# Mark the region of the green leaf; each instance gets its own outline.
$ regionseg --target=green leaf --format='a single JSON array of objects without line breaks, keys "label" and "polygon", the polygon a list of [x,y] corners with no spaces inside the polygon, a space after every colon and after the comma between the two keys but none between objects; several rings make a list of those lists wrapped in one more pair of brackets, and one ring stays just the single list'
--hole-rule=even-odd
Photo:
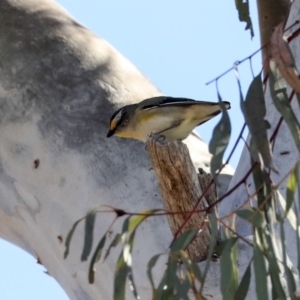
[{"label": "green leaf", "polygon": [[104,256],[104,257],[103,261],[107,260],[106,259],[109,255],[112,248],[117,246],[122,240],[122,235],[118,233],[119,234],[116,234],[114,238],[108,248]]},{"label": "green leaf", "polygon": [[270,168],[274,171],[277,172],[276,168],[273,164],[271,149],[267,134],[267,129],[269,129],[270,125],[265,119],[266,110],[263,89],[261,78],[261,73],[255,77],[250,85],[249,89],[247,93],[245,101],[241,101],[241,108],[243,113],[254,143],[258,152],[261,154],[265,167]]},{"label": "green leaf", "polygon": [[93,241],[93,235],[95,220],[97,210],[96,208],[91,210],[90,210],[86,216],[85,221],[85,229],[84,246],[81,257],[81,261],[86,261],[92,249]]},{"label": "green leaf", "polygon": [[[264,170],[262,170],[261,165],[256,165],[253,171],[252,170],[252,174],[255,186],[257,199],[257,204],[259,207],[264,206],[265,202],[265,192],[263,186],[265,186],[265,174]],[[250,146],[251,146],[252,139],[251,137]],[[252,163],[253,165],[253,160]]]},{"label": "green leaf", "polygon": [[198,265],[190,259],[186,251],[181,250],[178,252],[178,256],[179,256],[186,267],[187,273],[192,276],[196,278],[200,282],[202,281],[202,277],[200,269]]},{"label": "green leaf", "polygon": [[200,283],[201,281],[202,283],[203,279],[200,268],[199,267],[197,263],[196,265],[196,263],[192,261],[191,264],[190,269],[191,267],[191,273],[192,271],[195,277],[196,278],[197,278]]},{"label": "green leaf", "polygon": [[139,299],[136,287],[133,279],[132,266],[132,251],[134,240],[135,233],[138,226],[148,217],[156,212],[162,210],[156,210],[151,210],[142,211],[139,215],[131,216],[125,219],[123,224],[121,236],[116,237],[111,245],[119,244],[119,239],[121,239],[123,243],[123,250],[119,257],[115,270],[114,287],[114,300],[121,300],[125,299],[125,293],[126,289],[125,285],[127,277],[129,279],[130,288],[133,293],[135,298]]},{"label": "green leaf", "polygon": [[[295,231],[296,235],[297,253],[297,262],[298,274],[300,274],[300,220],[299,222],[300,218],[299,208],[295,201],[294,205],[294,209],[296,214],[296,229]],[[300,202],[300,198],[298,194],[298,199]],[[299,188],[298,186],[298,193],[300,193]]]},{"label": "green leaf", "polygon": [[210,213],[212,214],[209,214],[209,218],[211,226],[211,236],[209,248],[206,263],[202,277],[200,289],[200,294],[204,293],[203,292],[205,282],[206,278],[209,268],[211,260],[210,257],[211,259],[216,243],[216,237],[218,232],[217,219],[214,213]]},{"label": "green leaf", "polygon": [[184,250],[193,240],[196,236],[199,231],[199,229],[189,229],[182,233],[173,243],[171,247],[171,251],[174,252],[181,250]]},{"label": "green leaf", "polygon": [[73,225],[67,236],[65,243],[65,247],[66,247],[64,254],[64,258],[65,260],[69,253],[70,244],[72,237],[77,226],[83,219],[80,219],[76,221]]},{"label": "green leaf", "polygon": [[220,242],[216,245],[215,246],[214,251],[213,253],[217,255],[219,258],[222,254],[222,252],[223,252],[226,245],[228,239],[227,237],[223,237],[222,241]]},{"label": "green leaf", "polygon": [[254,36],[254,32],[250,15],[249,7],[249,3],[248,0],[246,0],[244,3],[243,0],[235,0],[237,11],[238,9],[239,19],[242,22],[246,22],[246,25],[245,30],[250,30],[251,38],[255,37]]},{"label": "green leaf", "polygon": [[290,298],[293,299],[294,294],[296,290],[296,286],[295,282],[294,277],[290,269],[287,264],[286,253],[286,243],[285,245],[286,240],[285,237],[284,224],[282,221],[280,224],[280,233],[282,248],[282,252],[284,269],[286,277]]},{"label": "green leaf", "polygon": [[[296,215],[294,211],[290,209],[287,214],[286,216],[290,224],[295,231],[297,230],[297,219]],[[286,203],[285,199],[284,199],[279,191],[276,191],[278,201],[284,211],[286,210]],[[295,202],[294,203],[295,205]]]},{"label": "green leaf", "polygon": [[156,291],[152,275],[152,270],[155,265],[157,262],[157,261],[161,255],[162,254],[158,254],[154,256],[149,260],[149,261],[147,265],[147,275],[149,279],[152,289],[152,292],[154,296],[156,293]]},{"label": "green leaf", "polygon": [[176,290],[176,294],[170,299],[190,300],[189,293],[191,287],[189,282],[187,278],[183,279],[185,280],[180,280],[177,276],[174,279],[174,285]]},{"label": "green leaf", "polygon": [[286,269],[286,277],[287,281],[290,294],[292,300],[296,292],[296,285],[294,276],[290,268],[288,266]]},{"label": "green leaf", "polygon": [[282,285],[280,273],[280,267],[279,269],[276,253],[279,254],[279,250],[277,246],[277,240],[274,235],[274,233],[271,234],[266,227],[263,234],[264,236],[264,248],[269,264],[269,271],[271,279],[273,291],[273,294],[276,295],[276,299],[286,299],[286,297],[283,286]]},{"label": "green leaf", "polygon": [[254,255],[253,257],[255,276],[256,288],[257,300],[267,300],[269,299],[268,295],[267,280],[267,274],[265,262],[261,249],[255,243],[253,250]]},{"label": "green leaf", "polygon": [[136,230],[137,228],[141,223],[143,221],[148,217],[151,215],[155,214],[155,212],[162,211],[159,209],[154,209],[150,210],[146,210],[141,212],[142,215],[131,216],[127,217],[123,223],[122,229],[122,233],[116,235],[108,248],[104,257],[104,262],[109,255],[112,248],[117,246],[122,240],[122,235],[124,238],[124,233],[127,233]]},{"label": "green leaf", "polygon": [[95,275],[95,265],[100,259],[103,248],[105,244],[106,238],[106,233],[101,239],[97,246],[90,263],[89,271],[88,275],[89,283],[94,283]]},{"label": "green leaf", "polygon": [[251,266],[252,260],[251,260],[244,274],[236,292],[235,295],[234,299],[237,300],[242,300],[246,299],[247,294],[249,289],[251,277]]},{"label": "green leaf", "polygon": [[129,266],[125,263],[124,258],[123,252],[121,252],[118,259],[115,270],[114,283],[114,295],[113,299],[116,300],[125,300],[126,284],[127,277],[129,270]]},{"label": "green leaf", "polygon": [[262,212],[256,208],[250,207],[249,208],[236,211],[235,210],[235,214],[239,216],[241,218],[249,222],[254,226],[256,227],[260,227],[265,223],[264,220],[264,216]]},{"label": "green leaf", "polygon": [[271,59],[270,64],[270,70],[269,74],[270,90],[273,101],[276,108],[282,116],[285,121],[286,122],[294,140],[299,152],[300,152],[300,125],[296,116],[292,108],[288,98],[287,92],[286,83],[284,79],[280,73],[274,62]]},{"label": "green leaf", "polygon": [[226,243],[220,259],[221,277],[221,289],[222,295],[224,300],[232,300],[236,292],[238,285],[238,279],[237,256],[237,251],[236,244],[237,238],[229,238]]},{"label": "green leaf", "polygon": [[132,231],[136,230],[136,229],[144,220],[150,216],[156,214],[154,213],[159,212],[162,210],[160,209],[152,209],[148,210],[145,210],[139,213],[141,214],[129,217],[128,229],[127,227],[126,231]]},{"label": "green leaf", "polygon": [[158,286],[157,291],[157,299],[162,299],[160,300],[169,299],[174,299],[174,295],[175,283],[176,279],[174,278],[178,275],[176,273],[177,269],[178,259],[174,259],[170,254],[169,257],[166,270],[162,279]]},{"label": "green leaf", "polygon": [[285,216],[287,216],[292,205],[294,200],[294,196],[298,183],[299,178],[298,175],[298,163],[294,170],[290,175],[287,185],[286,195],[286,199]]},{"label": "green leaf", "polygon": [[136,286],[134,280],[133,275],[132,268],[130,268],[128,274],[128,278],[130,289],[133,294],[135,298],[135,299],[139,300],[140,298],[138,294]]},{"label": "green leaf", "polygon": [[114,285],[114,300],[125,300],[126,284],[126,280],[128,277],[130,289],[134,295],[135,299],[139,299],[136,287],[133,279],[132,268],[132,251],[134,240],[135,235],[135,231],[128,233],[125,240],[123,250],[120,255],[115,268]]},{"label": "green leaf", "polygon": [[209,144],[209,151],[212,155],[211,164],[210,163],[211,173],[214,178],[215,178],[217,171],[222,167],[223,163],[223,157],[226,149],[228,145],[231,133],[231,126],[229,116],[227,111],[222,104],[220,96],[218,94],[221,108],[222,108],[222,116],[220,120],[213,130],[212,138]]}]

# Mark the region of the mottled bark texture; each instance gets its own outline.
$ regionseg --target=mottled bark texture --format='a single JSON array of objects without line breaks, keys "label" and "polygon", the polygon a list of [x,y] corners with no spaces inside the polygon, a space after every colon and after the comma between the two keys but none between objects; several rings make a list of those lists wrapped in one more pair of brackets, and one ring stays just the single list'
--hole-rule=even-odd
[{"label": "mottled bark texture", "polygon": [[[197,174],[190,157],[188,149],[185,144],[179,141],[175,141],[167,144],[161,144],[150,138],[147,142],[147,148],[149,152],[152,164],[158,180],[158,184],[161,192],[164,206],[168,212],[176,212],[180,214],[169,214],[167,217],[173,236],[185,221],[188,215],[186,212],[191,212],[202,194],[210,184],[211,176],[202,170],[200,174]],[[188,229],[199,229],[200,232],[187,248],[187,251],[191,259],[195,261],[202,261],[206,259],[211,237],[211,232],[206,211],[194,213],[184,228],[182,232]],[[217,200],[216,187],[214,183],[209,190],[207,195],[200,203],[196,210],[204,210],[212,203]],[[216,208],[213,212],[217,213]]]}]

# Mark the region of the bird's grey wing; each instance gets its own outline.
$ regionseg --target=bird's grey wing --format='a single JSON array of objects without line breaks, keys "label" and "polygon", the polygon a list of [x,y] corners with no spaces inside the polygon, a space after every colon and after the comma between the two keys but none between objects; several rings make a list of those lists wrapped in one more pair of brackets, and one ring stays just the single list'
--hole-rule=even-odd
[{"label": "bird's grey wing", "polygon": [[177,98],[165,96],[158,96],[160,97],[155,97],[143,100],[143,101],[139,103],[138,108],[139,109],[144,110],[148,110],[153,109],[158,107],[169,106],[188,105],[195,104],[200,101],[191,100],[193,99],[181,98]]},{"label": "bird's grey wing", "polygon": [[[139,109],[144,110],[148,110],[153,109],[158,107],[175,106],[180,106],[199,105],[212,106],[219,105],[219,102],[199,101],[187,98],[179,98],[164,96],[158,96],[160,97],[155,97],[143,100],[143,101],[139,103],[138,108]],[[230,107],[230,103],[228,102],[223,102],[225,105],[228,110]]]},{"label": "bird's grey wing", "polygon": [[217,111],[216,111],[208,115],[206,120],[200,122],[197,126],[199,126],[210,120],[212,118],[220,114],[221,112],[221,110]]}]

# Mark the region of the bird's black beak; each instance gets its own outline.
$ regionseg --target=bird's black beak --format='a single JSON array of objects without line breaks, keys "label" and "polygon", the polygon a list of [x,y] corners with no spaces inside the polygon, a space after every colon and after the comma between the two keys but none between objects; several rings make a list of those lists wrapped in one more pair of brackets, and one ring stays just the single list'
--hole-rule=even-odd
[{"label": "bird's black beak", "polygon": [[115,133],[115,131],[113,130],[109,130],[109,132],[107,134],[107,138],[108,138],[114,135]]}]

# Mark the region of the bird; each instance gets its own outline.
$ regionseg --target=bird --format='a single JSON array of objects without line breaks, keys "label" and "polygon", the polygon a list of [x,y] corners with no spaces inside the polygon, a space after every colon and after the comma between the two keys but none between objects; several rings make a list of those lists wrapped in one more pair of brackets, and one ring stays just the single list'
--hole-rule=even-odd
[{"label": "bird", "polygon": [[146,99],[140,102],[122,107],[115,111],[111,117],[110,122],[110,128],[107,134],[107,137],[115,136],[140,140],[144,142],[152,135],[162,137],[164,141],[169,142],[176,140],[184,140],[191,132],[194,128],[204,123],[222,112],[222,107],[227,110],[231,107],[229,102],[225,101],[221,102],[217,102],[199,101],[191,99],[166,96],[158,96]]}]

